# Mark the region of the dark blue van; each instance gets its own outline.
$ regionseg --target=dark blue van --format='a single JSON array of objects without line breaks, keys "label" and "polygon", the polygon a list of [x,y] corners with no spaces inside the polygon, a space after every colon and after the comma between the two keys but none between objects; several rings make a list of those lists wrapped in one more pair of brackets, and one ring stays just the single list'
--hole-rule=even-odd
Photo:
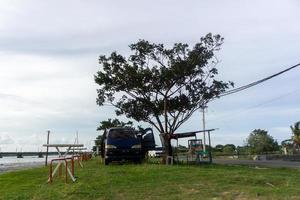
[{"label": "dark blue van", "polygon": [[143,131],[136,131],[135,129],[127,127],[117,127],[115,128],[111,128],[107,131],[104,132],[102,139],[102,149],[101,147],[103,157],[105,161],[105,165],[107,165],[111,162],[116,161],[131,161],[139,163],[145,158],[146,153],[150,150],[155,149],[155,143],[153,134],[152,129],[146,129]]}]

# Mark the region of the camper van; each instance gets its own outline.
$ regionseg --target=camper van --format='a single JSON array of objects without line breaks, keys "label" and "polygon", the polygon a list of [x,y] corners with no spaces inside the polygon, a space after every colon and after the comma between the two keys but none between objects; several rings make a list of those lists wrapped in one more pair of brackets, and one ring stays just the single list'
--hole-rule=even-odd
[{"label": "camper van", "polygon": [[132,161],[136,163],[140,163],[145,157],[149,150],[155,149],[155,142],[153,132],[151,128],[146,129],[143,131],[138,131],[132,128],[126,127],[118,127],[114,128],[111,128],[107,131],[105,131],[102,138],[101,147],[101,153],[104,160],[105,165],[107,165],[111,162],[118,161]]}]

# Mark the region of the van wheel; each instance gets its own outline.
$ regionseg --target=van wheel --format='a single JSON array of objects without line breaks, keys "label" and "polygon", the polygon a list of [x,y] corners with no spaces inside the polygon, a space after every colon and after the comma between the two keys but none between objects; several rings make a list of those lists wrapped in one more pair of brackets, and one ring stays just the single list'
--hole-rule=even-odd
[{"label": "van wheel", "polygon": [[106,166],[107,165],[109,164],[109,160],[107,159],[106,158],[104,162]]}]

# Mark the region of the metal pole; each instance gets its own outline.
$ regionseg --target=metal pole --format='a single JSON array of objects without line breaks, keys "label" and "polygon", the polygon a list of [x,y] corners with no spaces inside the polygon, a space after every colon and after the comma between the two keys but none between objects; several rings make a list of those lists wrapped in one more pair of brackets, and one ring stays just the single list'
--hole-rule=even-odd
[{"label": "metal pole", "polygon": [[76,133],[77,140],[77,144],[79,144],[78,137],[78,130]]},{"label": "metal pole", "polygon": [[203,106],[202,109],[202,116],[203,130],[203,145],[204,143],[203,149],[205,153],[206,150],[206,140],[205,125],[205,106]]},{"label": "metal pole", "polygon": [[[47,145],[46,153],[45,166],[47,166],[48,156],[48,151],[49,147]],[[49,144],[49,140],[50,130],[48,130],[47,133],[47,144]]]}]

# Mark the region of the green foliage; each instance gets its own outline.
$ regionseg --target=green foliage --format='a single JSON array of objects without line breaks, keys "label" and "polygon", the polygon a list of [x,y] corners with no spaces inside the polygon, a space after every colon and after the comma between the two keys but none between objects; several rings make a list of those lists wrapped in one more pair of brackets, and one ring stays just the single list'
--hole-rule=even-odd
[{"label": "green foliage", "polygon": [[[109,56],[101,55],[98,61],[103,68],[95,76],[95,82],[99,85],[97,103],[100,107],[107,103],[116,107],[116,115],[124,115],[137,121],[144,121],[150,123],[161,133],[173,133],[185,122],[191,117],[193,113],[213,99],[216,98],[227,89],[233,86],[233,82],[224,82],[217,79],[218,71],[216,67],[218,61],[215,56],[215,52],[219,50],[223,42],[223,38],[219,35],[208,34],[201,38],[199,43],[197,43],[190,49],[188,44],[176,43],[171,48],[167,48],[162,44],[157,44],[142,40],[129,46],[132,54],[127,58],[115,52],[111,53]],[[165,121],[165,126],[162,121]]]},{"label": "green foliage", "polygon": [[251,153],[249,146],[237,146],[236,149],[237,154],[243,154],[243,155]]},{"label": "green foliage", "polygon": [[293,144],[295,145],[298,150],[299,150],[300,144],[300,121],[298,122],[297,122],[293,125],[295,126],[290,126],[293,136],[292,137]]},{"label": "green foliage", "polygon": [[95,142],[95,146],[92,147],[92,151],[95,152],[96,152],[97,145],[100,149],[101,143],[102,135],[98,135],[100,136],[97,136]]},{"label": "green foliage", "polygon": [[117,119],[107,119],[109,120],[105,120],[99,123],[101,124],[97,127],[97,131],[104,130],[114,127],[119,127],[130,126],[130,128],[133,124],[133,122],[131,121],[126,122],[120,121]]},{"label": "green foliage", "polygon": [[279,150],[279,147],[277,141],[274,140],[272,136],[268,135],[268,132],[264,130],[258,129],[254,129],[256,130],[252,131],[247,139],[247,145],[250,149],[251,153],[256,154],[260,154],[269,152]]},{"label": "green foliage", "polygon": [[218,154],[222,153],[227,154],[235,154],[235,152],[236,148],[234,144],[227,144],[223,145],[219,144],[215,146],[212,150]]},{"label": "green foliage", "polygon": [[232,153],[230,154],[234,153],[235,153],[236,148],[234,144],[226,144],[225,146],[224,144],[223,150],[222,148],[223,153],[229,154]]},{"label": "green foliage", "polygon": [[281,143],[281,146],[285,147],[289,147],[292,146],[292,141],[293,143],[292,139],[285,139],[287,140],[283,140]]},{"label": "green foliage", "polygon": [[216,152],[223,152],[223,148],[224,146],[220,144],[219,144],[215,146],[216,147],[212,149]]},{"label": "green foliage", "polygon": [[180,149],[188,149],[186,146],[182,145],[179,144],[178,147]]},{"label": "green foliage", "polygon": [[188,150],[188,148],[186,146],[182,145],[178,145],[177,150],[177,152],[187,152]]}]

